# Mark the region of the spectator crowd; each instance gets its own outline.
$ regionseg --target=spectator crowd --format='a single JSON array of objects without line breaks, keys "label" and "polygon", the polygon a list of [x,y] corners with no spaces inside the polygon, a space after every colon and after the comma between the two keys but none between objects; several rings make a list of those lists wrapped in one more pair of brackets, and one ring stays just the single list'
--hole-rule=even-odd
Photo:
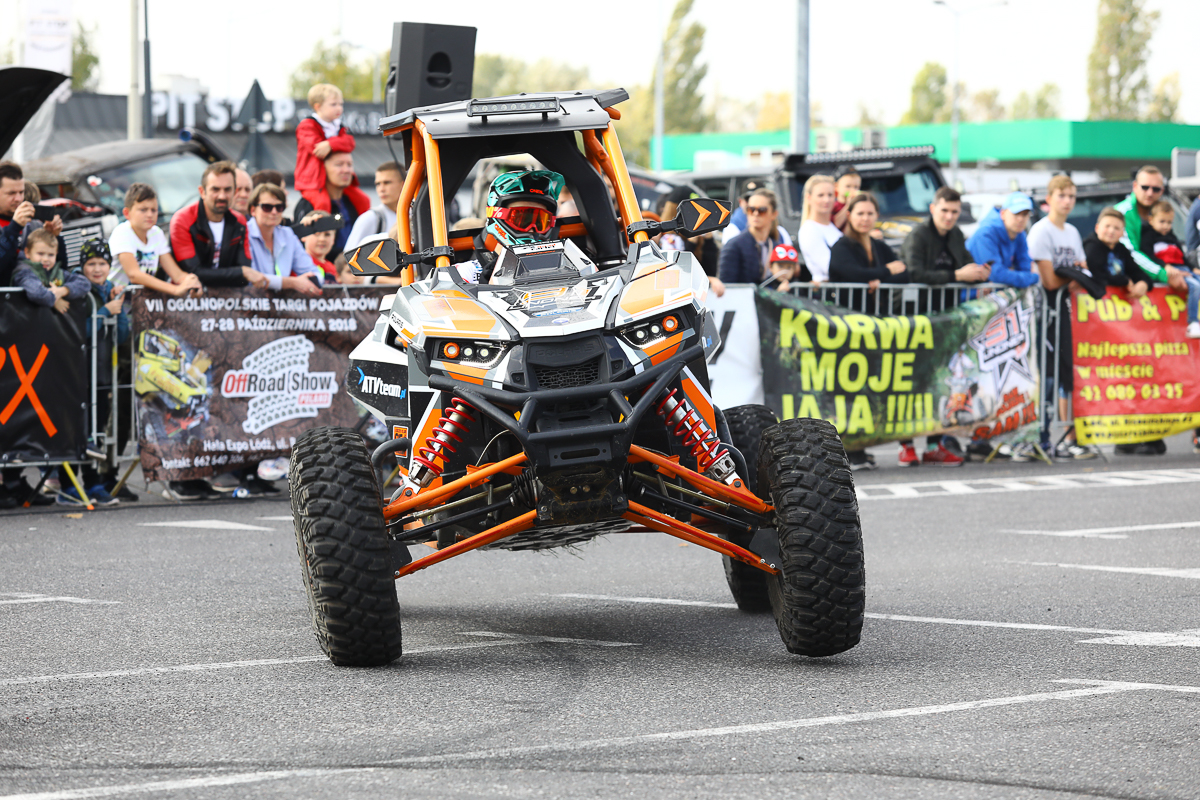
[{"label": "spectator crowd", "polygon": [[[1200,199],[1192,206],[1187,223],[1188,241],[1180,242],[1173,233],[1174,207],[1163,198],[1165,183],[1161,170],[1149,164],[1136,171],[1129,196],[1113,207],[1103,209],[1086,239],[1068,220],[1076,204],[1077,188],[1069,175],[1054,175],[1046,188],[1045,215],[1030,227],[1034,205],[1029,194],[1013,191],[998,206],[988,210],[969,240],[958,226],[963,204],[961,194],[948,186],[937,189],[926,220],[910,229],[897,255],[883,240],[878,227],[879,203],[870,193],[861,191],[861,178],[851,166],[831,175],[813,175],[805,182],[797,248],[784,241],[773,191],[753,185],[738,201],[742,228],[726,241],[721,251],[715,285],[753,283],[785,290],[796,284],[865,284],[870,294],[887,284],[995,284],[1020,288],[1041,285],[1046,291],[1052,330],[1057,331],[1056,368],[1043,375],[1046,396],[1058,398],[1058,417],[1068,420],[1072,377],[1069,305],[1071,292],[1079,289],[1101,298],[1111,285],[1136,300],[1156,282],[1187,294],[1187,338],[1200,339],[1200,264]],[[899,465],[961,466],[971,455],[1026,461],[1039,456],[1033,443],[995,448],[987,441],[972,441],[965,450],[953,436],[930,437],[919,456],[912,441],[900,442]],[[1077,444],[1073,425],[1051,446],[1048,414],[1044,414],[1039,449],[1061,459],[1095,458],[1097,452]],[[1118,446],[1118,452],[1151,455],[1166,453],[1162,440]],[[871,469],[876,463],[866,451],[849,452],[852,468]],[[1192,443],[1200,453],[1199,430]]]},{"label": "spectator crowd", "polygon": [[[289,194],[282,172],[267,169],[252,175],[228,160],[209,164],[201,176],[196,199],[173,214],[166,233],[159,227],[159,199],[154,186],[136,182],[126,188],[121,221],[106,240],[84,241],[77,263],[68,263],[61,218],[36,219],[41,194],[14,162],[0,162],[0,284],[24,288],[28,301],[64,313],[90,296],[99,316],[116,317],[112,335],[116,345],[129,340],[126,287],[139,286],[176,296],[200,295],[209,287],[246,287],[319,296],[327,285],[362,280],[349,274],[344,253],[372,239],[395,234],[404,168],[394,161],[378,165],[374,176],[375,206],[360,186],[354,163],[355,139],[341,123],[343,97],[336,87],[322,83],[308,92],[312,115],[297,126],[294,189],[299,196],[288,220]],[[969,239],[961,231],[962,195],[947,186],[937,190],[924,221],[912,227],[897,253],[879,234],[879,200],[862,189],[862,177],[848,165],[833,174],[810,176],[803,188],[802,220],[795,241],[780,224],[777,197],[766,185],[750,184],[724,233],[687,239],[675,233],[662,234],[660,247],[691,250],[708,273],[714,294],[721,295],[727,283],[752,283],[785,291],[798,284],[862,283],[870,294],[889,284],[996,284],[1015,287],[1043,286],[1053,314],[1063,317],[1072,289],[1101,295],[1112,286],[1136,299],[1157,282],[1187,294],[1187,337],[1200,339],[1200,274],[1195,257],[1200,244],[1200,199],[1190,210],[1186,243],[1172,235],[1174,207],[1164,200],[1165,178],[1153,165],[1138,169],[1128,198],[1103,212],[1085,238],[1067,219],[1076,204],[1076,186],[1067,175],[1056,175],[1047,186],[1046,214],[1030,227],[1033,200],[1015,191],[986,213]],[[206,480],[171,482],[164,493],[175,500],[272,494],[286,464],[267,462]],[[997,449],[982,440],[963,447],[952,437],[933,436],[919,456],[912,441],[900,442],[899,465],[961,466],[970,454],[1025,460],[1036,456],[1031,445]],[[91,501],[104,504],[137,499],[109,468],[104,474],[87,466],[80,478]],[[0,488],[0,508],[26,503],[55,502],[22,481],[19,469],[6,468]],[[1045,394],[1060,397],[1059,417],[1066,420],[1072,373],[1069,339],[1059,341],[1057,381],[1047,381]],[[1073,427],[1052,448],[1044,426],[1041,447],[1061,459],[1084,459],[1096,453],[1075,443]],[[130,382],[127,355],[113,374],[101,376],[104,414],[126,403],[113,402],[111,387]],[[690,194],[684,188],[661,197],[656,214],[667,220]],[[1166,452],[1162,441],[1122,447],[1128,451],[1147,454]],[[874,459],[864,451],[850,454],[854,469],[874,468]],[[60,480],[60,502],[80,501],[79,492]],[[575,207],[566,189],[558,199],[560,211]]]},{"label": "spectator crowd", "polygon": [[[0,285],[24,289],[27,301],[65,313],[91,296],[96,315],[116,318],[114,345],[129,342],[126,288],[131,284],[175,296],[196,296],[210,287],[249,287],[319,296],[326,285],[364,280],[350,274],[342,253],[395,228],[397,203],[406,171],[394,161],[379,165],[374,178],[379,203],[373,208],[354,171],[355,140],[341,123],[342,94],[335,86],[315,85],[308,95],[314,113],[297,127],[294,222],[285,216],[290,202],[283,173],[267,169],[252,175],[229,160],[209,164],[201,174],[196,200],[173,213],[166,231],[159,227],[159,200],[154,186],[136,182],[126,188],[120,222],[107,238],[83,241],[76,263],[69,263],[60,216],[39,220],[41,193],[15,162],[0,162]],[[176,501],[279,493],[274,483],[286,472],[286,460],[281,459],[218,476],[213,480],[170,481],[163,493]],[[90,503],[105,505],[138,500],[110,466],[103,474],[89,464],[76,476]],[[0,492],[0,508],[51,503],[56,499],[23,481],[20,467],[4,468]],[[98,375],[99,419],[123,412],[130,401],[114,402],[112,387],[131,383],[128,350],[121,349],[116,373]],[[42,480],[57,492],[59,503],[83,502],[74,480],[56,474]]]}]

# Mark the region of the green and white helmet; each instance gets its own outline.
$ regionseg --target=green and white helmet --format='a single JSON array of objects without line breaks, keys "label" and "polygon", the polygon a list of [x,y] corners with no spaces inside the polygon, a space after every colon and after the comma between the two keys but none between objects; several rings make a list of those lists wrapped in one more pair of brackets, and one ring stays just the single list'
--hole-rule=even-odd
[{"label": "green and white helmet", "polygon": [[[506,172],[497,177],[488,189],[485,232],[491,234],[502,247],[545,241],[553,234],[558,197],[565,185],[562,174],[547,170]],[[510,208],[517,200],[537,203],[537,208]]]}]

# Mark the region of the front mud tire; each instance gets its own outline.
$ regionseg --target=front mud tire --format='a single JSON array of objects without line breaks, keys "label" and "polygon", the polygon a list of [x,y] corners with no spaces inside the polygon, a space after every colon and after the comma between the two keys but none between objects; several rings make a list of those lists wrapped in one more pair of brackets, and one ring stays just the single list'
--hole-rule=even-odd
[{"label": "front mud tire", "polygon": [[[749,474],[745,476],[751,491],[769,501],[768,494],[759,492],[758,477],[759,445],[763,432],[778,423],[773,411],[765,405],[750,404],[724,410],[732,445],[738,449],[746,460]],[[726,556],[722,556],[726,580],[736,604],[741,611],[751,613],[764,613],[771,610],[768,588],[768,574],[756,568]],[[750,547],[750,537],[730,537],[733,542],[743,547]]]},{"label": "front mud tire", "polygon": [[833,426],[820,419],[792,419],[764,431],[759,454],[758,487],[769,494],[773,504],[781,556],[781,576],[768,582],[772,608],[780,635],[789,652],[812,657],[830,656],[849,650],[860,642],[865,606],[865,572],[859,511],[851,472],[842,442]]},{"label": "front mud tire", "polygon": [[348,428],[321,427],[305,431],[294,443],[289,469],[292,511],[303,577],[316,639],[334,665],[363,667],[385,665],[399,658],[402,652],[400,619],[389,540],[384,524],[380,491],[367,449],[359,434]]}]

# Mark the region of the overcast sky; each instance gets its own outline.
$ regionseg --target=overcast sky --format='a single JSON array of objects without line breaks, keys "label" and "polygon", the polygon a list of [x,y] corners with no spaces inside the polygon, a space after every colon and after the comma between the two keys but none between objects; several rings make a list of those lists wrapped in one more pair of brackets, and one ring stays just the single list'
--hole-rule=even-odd
[{"label": "overcast sky", "polygon": [[[290,70],[307,56],[324,31],[331,41],[340,16],[345,39],[378,51],[390,46],[390,23],[398,19],[477,26],[479,53],[499,53],[534,60],[542,56],[587,66],[596,81],[626,86],[647,82],[653,67],[653,48],[668,8],[666,0],[498,4],[491,0],[454,0],[440,3],[386,2],[379,0],[274,3],[216,0],[183,3],[149,0],[153,75],[180,74],[198,78],[217,96],[244,96],[255,77],[270,98],[286,92]],[[814,0],[811,4],[811,97],[822,104],[827,124],[853,124],[860,102],[893,125],[908,106],[912,77],[925,61],[936,60],[950,68],[954,53],[952,13],[928,0]],[[961,77],[970,91],[997,87],[1006,106],[1021,91],[1032,91],[1048,80],[1061,86],[1063,116],[1080,120],[1087,114],[1086,61],[1095,33],[1097,0],[1010,0],[1003,7],[983,0],[949,0],[963,10],[959,44]],[[766,91],[790,91],[795,74],[796,4],[787,0],[725,1],[695,0],[693,17],[707,26],[703,58],[709,66],[709,91],[750,100]],[[1200,64],[1195,42],[1200,35],[1200,3],[1195,0],[1150,0],[1148,7],[1162,11],[1149,62],[1152,83],[1172,72],[1179,72],[1182,86],[1181,116],[1184,122],[1200,123]],[[98,26],[103,93],[128,92],[130,7],[128,0],[74,0],[75,15],[87,25]],[[0,19],[22,21],[20,0],[0,0]],[[5,24],[0,47],[17,26]]]}]

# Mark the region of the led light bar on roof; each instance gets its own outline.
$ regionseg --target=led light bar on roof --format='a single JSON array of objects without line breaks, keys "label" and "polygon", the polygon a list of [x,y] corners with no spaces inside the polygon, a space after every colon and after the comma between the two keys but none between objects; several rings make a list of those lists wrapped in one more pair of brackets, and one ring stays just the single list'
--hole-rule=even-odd
[{"label": "led light bar on roof", "polygon": [[523,100],[507,100],[502,101],[486,100],[473,100],[468,104],[467,115],[474,117],[486,117],[492,115],[500,115],[538,113],[544,114],[558,113],[561,109],[558,99],[554,97]]},{"label": "led light bar on roof", "polygon": [[932,146],[926,146],[879,148],[820,153],[810,153],[805,155],[805,163],[811,164],[866,160],[880,160],[892,158],[919,156],[931,156],[936,149]]}]

